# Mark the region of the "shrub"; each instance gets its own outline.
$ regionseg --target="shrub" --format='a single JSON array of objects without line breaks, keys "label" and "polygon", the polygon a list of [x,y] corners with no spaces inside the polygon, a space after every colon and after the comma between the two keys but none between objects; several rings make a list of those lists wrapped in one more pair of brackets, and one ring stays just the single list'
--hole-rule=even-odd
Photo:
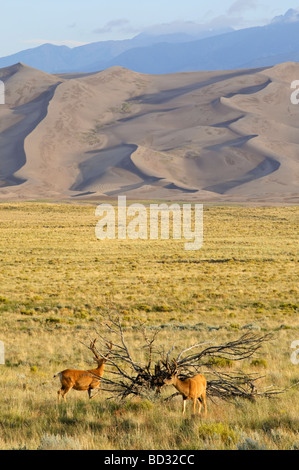
[{"label": "shrub", "polygon": [[124,102],[121,107],[121,112],[124,113],[130,113],[131,111],[131,104],[127,102]]},{"label": "shrub", "polygon": [[154,306],[153,310],[156,312],[169,312],[173,309],[167,305],[163,304],[164,305],[158,305]]},{"label": "shrub", "polygon": [[208,364],[209,366],[216,367],[225,368],[229,368],[233,367],[234,362],[232,360],[222,357],[213,357],[209,359]]},{"label": "shrub", "polygon": [[56,435],[48,434],[44,434],[40,441],[40,442],[39,446],[37,450],[81,450],[81,447],[78,441],[71,437],[65,436]]},{"label": "shrub", "polygon": [[251,361],[251,366],[265,368],[265,370],[268,366],[267,361],[264,359],[255,359]]},{"label": "shrub", "polygon": [[227,425],[222,423],[202,423],[199,428],[199,438],[204,440],[216,438],[220,439],[224,444],[228,444],[232,442],[236,442],[238,438],[236,431],[232,429]]},{"label": "shrub", "polygon": [[49,317],[45,319],[46,323],[54,324],[58,324],[62,322],[63,321],[59,318],[55,317]]},{"label": "shrub", "polygon": [[139,304],[135,306],[135,310],[136,309],[139,311],[149,312],[151,311],[151,307],[149,305],[145,304]]},{"label": "shrub", "polygon": [[261,450],[266,450],[266,447],[258,442],[250,438],[246,438],[245,440],[237,444],[237,450],[245,451],[252,450],[256,451]]},{"label": "shrub", "polygon": [[133,402],[135,401],[130,402],[128,401],[125,406],[125,410],[130,411],[137,412],[143,410],[149,410],[153,408],[154,406],[154,404],[148,400],[141,400],[143,401],[139,401]]}]

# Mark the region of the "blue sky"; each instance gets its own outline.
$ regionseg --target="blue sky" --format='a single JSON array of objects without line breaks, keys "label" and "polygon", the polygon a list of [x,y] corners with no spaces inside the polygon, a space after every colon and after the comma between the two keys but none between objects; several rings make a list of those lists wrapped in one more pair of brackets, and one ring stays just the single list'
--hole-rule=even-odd
[{"label": "blue sky", "polygon": [[179,22],[195,22],[201,24],[204,29],[230,26],[237,29],[251,26],[267,24],[273,17],[284,13],[290,8],[299,8],[299,0],[292,1],[272,0],[212,0],[206,1],[196,0],[82,0],[9,0],[2,3],[0,10],[1,25],[0,32],[0,57],[4,56],[48,42],[55,44],[64,44],[72,47],[86,43],[112,39],[123,39],[132,37],[141,32],[156,25],[173,23],[172,27],[176,28]]}]

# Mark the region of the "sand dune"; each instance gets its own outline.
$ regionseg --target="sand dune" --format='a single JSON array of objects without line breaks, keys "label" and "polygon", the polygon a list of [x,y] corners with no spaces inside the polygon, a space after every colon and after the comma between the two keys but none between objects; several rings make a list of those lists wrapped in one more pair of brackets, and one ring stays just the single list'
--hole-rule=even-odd
[{"label": "sand dune", "polygon": [[0,106],[0,198],[6,200],[46,198],[69,199],[111,197],[122,193],[131,198],[236,202],[297,203],[298,199],[299,166],[298,162],[299,140],[299,107],[290,103],[291,82],[299,78],[299,64],[287,63],[270,68],[222,72],[195,72],[152,76],[140,74],[118,67],[92,74],[50,75],[20,64],[0,70],[0,79],[6,83],[6,104]]}]

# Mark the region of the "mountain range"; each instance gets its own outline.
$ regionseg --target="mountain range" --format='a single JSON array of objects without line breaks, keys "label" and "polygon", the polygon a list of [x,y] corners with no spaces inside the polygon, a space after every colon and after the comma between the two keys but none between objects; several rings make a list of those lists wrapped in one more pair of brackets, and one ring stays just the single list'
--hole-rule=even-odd
[{"label": "mountain range", "polygon": [[189,34],[185,31],[165,34],[148,32],[140,34],[131,39],[116,41],[103,41],[72,48],[47,44],[20,52],[0,59],[0,67],[6,67],[20,62],[48,73],[71,73],[80,72],[84,73],[97,72],[113,66],[121,66],[140,73],[155,74],[175,73],[184,71],[225,70],[271,66],[284,62],[299,60],[299,12],[292,9],[285,14],[274,18],[269,25],[238,30],[229,29],[212,31],[205,31]]}]

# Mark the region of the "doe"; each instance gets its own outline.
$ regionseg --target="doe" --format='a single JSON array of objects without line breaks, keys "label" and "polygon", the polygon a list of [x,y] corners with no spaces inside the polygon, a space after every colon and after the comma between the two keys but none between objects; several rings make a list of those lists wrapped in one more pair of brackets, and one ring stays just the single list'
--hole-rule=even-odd
[{"label": "doe", "polygon": [[206,391],[207,386],[207,382],[205,377],[201,374],[196,375],[193,377],[182,380],[178,379],[178,368],[177,364],[175,360],[173,360],[173,367],[171,367],[167,361],[167,367],[169,375],[164,380],[164,385],[173,385],[183,397],[183,414],[185,414],[186,408],[186,404],[187,400],[193,400],[193,414],[196,414],[196,406],[197,400],[199,405],[198,410],[199,415],[200,414],[203,403],[204,407],[204,411],[205,417],[207,414]]}]

